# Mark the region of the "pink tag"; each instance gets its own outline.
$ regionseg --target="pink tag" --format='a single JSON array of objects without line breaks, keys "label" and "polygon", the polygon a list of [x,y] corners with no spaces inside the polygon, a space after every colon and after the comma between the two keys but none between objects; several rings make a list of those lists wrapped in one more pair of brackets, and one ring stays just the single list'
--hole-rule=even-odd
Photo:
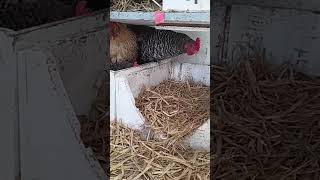
[{"label": "pink tag", "polygon": [[160,11],[156,11],[154,15],[154,21],[156,25],[163,23],[164,23],[165,15],[165,13]]}]

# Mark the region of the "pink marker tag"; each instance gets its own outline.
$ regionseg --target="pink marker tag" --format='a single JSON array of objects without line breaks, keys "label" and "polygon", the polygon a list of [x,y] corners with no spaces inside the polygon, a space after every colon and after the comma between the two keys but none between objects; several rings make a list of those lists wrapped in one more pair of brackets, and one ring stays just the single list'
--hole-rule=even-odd
[{"label": "pink marker tag", "polygon": [[156,11],[154,15],[154,21],[156,25],[158,25],[162,23],[164,23],[165,15],[165,13],[160,11]]}]

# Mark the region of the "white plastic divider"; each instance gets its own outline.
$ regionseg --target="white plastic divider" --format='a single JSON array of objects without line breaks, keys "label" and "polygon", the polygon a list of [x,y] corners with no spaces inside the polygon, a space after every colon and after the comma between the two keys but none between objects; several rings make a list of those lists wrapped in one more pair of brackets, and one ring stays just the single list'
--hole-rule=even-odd
[{"label": "white plastic divider", "polygon": [[[114,118],[111,121],[117,120],[126,126],[135,129],[142,131],[145,119],[135,104],[135,97],[137,97],[144,86],[146,87],[155,86],[168,79],[174,79],[178,81],[183,81],[191,79],[196,82],[200,82],[206,85],[210,86],[210,67],[206,65],[193,64],[176,62],[169,59],[159,63],[152,63],[140,66],[141,67],[127,69],[115,72],[113,71],[110,76],[114,76],[113,82],[110,82],[114,87],[116,93],[109,98],[114,98],[115,104],[115,109],[111,112]],[[205,150],[209,151],[210,147],[210,118],[206,123],[201,126],[193,135],[186,139],[185,143],[194,149]]]}]

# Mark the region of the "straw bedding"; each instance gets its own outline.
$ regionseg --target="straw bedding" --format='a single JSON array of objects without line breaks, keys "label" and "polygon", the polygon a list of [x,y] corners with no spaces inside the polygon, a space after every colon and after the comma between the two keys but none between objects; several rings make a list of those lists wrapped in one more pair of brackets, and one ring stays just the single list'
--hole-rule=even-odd
[{"label": "straw bedding", "polygon": [[[117,123],[111,123],[111,179],[152,179],[156,180],[187,179],[201,179],[203,180],[210,179],[210,156],[208,152],[193,151],[189,149],[185,149],[184,145],[180,144],[180,140],[185,136],[190,134],[205,121],[209,118],[209,88],[202,85],[193,83],[183,83],[168,80],[155,87],[144,89],[140,95],[136,100],[137,104],[143,115],[149,119],[147,122],[155,133],[167,134],[171,141],[165,140],[160,140],[151,136],[146,137],[138,132],[122,126]],[[189,117],[192,113],[193,118]]]},{"label": "straw bedding", "polygon": [[162,2],[162,0],[113,0],[112,4],[111,5],[111,10],[114,11],[141,11],[152,12],[157,10],[161,10]]},{"label": "straw bedding", "polygon": [[[105,85],[100,90],[96,100],[93,104],[92,109],[89,116],[79,116],[81,127],[81,136],[85,146],[91,148],[96,158],[107,173],[110,167],[110,175],[111,179],[152,179],[156,180],[177,179],[199,179],[203,180],[210,179],[209,168],[210,170],[210,157],[209,152],[193,151],[189,149],[185,149],[184,146],[177,141],[169,146],[167,141],[160,141],[150,138],[145,139],[140,133],[116,123],[112,123],[110,128],[110,147],[109,143],[108,129],[109,113],[108,101],[106,91],[107,86]],[[172,103],[173,106],[182,101],[186,101],[185,106],[189,103],[196,103],[193,106],[188,108],[181,105],[179,107],[186,110],[191,110],[194,116],[198,112],[202,112],[199,117],[195,118],[198,122],[191,121],[191,123],[199,124],[193,127],[194,129],[204,121],[198,118],[205,117],[204,120],[208,120],[208,104],[203,101],[208,101],[208,97],[209,92],[208,88],[198,84],[183,83],[179,83],[172,81],[166,81],[159,86],[155,87],[154,92],[161,93],[165,101]],[[171,96],[176,96],[180,101],[176,101],[168,97],[160,91],[162,87],[166,87],[167,93],[171,93]],[[181,94],[183,87],[188,92],[184,95]],[[185,131],[184,134],[193,132],[191,127],[189,131]],[[176,119],[176,125],[182,120]],[[110,151],[110,166],[108,159]],[[199,107],[192,109],[192,107],[199,105]],[[162,108],[167,108],[164,104]],[[153,96],[151,93],[150,100]],[[207,104],[204,108],[203,104]]]},{"label": "straw bedding", "polygon": [[213,134],[212,142],[213,152],[216,156],[213,162],[214,173],[213,177],[218,180],[249,179],[266,179],[270,180],[293,179],[320,179],[320,166],[319,162],[320,154],[320,78],[310,76],[297,71],[293,66],[288,64],[277,67],[268,64],[260,57],[244,60],[239,63],[235,68],[221,64],[217,64],[213,66],[213,77],[214,81],[212,95],[214,97],[213,106],[213,113],[217,115],[213,123],[215,128],[211,130]]},{"label": "straw bedding", "polygon": [[124,127],[117,123],[111,123],[111,158],[110,160],[111,164],[110,169],[111,175],[111,179],[116,180],[123,180],[128,179],[132,180],[143,179],[163,180],[186,179],[194,180],[198,179],[205,180],[210,180],[209,171],[210,157],[208,152],[202,152],[179,150],[171,146],[171,148],[166,146],[164,142],[152,140],[143,140],[139,133],[133,130]]},{"label": "straw bedding", "polygon": [[162,138],[170,145],[180,141],[191,134],[209,119],[210,107],[210,92],[209,87],[203,85],[190,82],[178,82],[171,80],[166,80],[157,86],[143,89],[136,101],[136,105],[139,109],[146,120],[146,126],[151,128],[155,134],[161,135]]}]

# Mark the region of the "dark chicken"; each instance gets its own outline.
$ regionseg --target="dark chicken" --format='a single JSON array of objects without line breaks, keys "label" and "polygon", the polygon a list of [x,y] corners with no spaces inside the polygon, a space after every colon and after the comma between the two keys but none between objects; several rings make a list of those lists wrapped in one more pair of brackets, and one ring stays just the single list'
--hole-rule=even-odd
[{"label": "dark chicken", "polygon": [[7,28],[15,30],[18,30],[51,22],[60,20],[71,17],[73,16],[74,8],[74,4],[69,2],[64,2],[56,0],[49,1],[47,0],[38,0],[34,1],[28,2],[23,1],[15,4],[10,4],[5,8],[0,10],[0,27]]},{"label": "dark chicken", "polygon": [[133,31],[136,35],[139,49],[138,50],[138,64],[142,64],[150,62],[156,62],[173,57],[186,53],[188,55],[194,55],[199,51],[200,47],[200,39],[196,37],[196,40],[191,39],[190,37],[185,34],[169,30],[164,30],[156,29],[152,27],[140,25],[128,25],[128,28]]},{"label": "dark chicken", "polygon": [[109,27],[110,29],[110,57],[113,71],[114,70],[116,70],[130,67],[138,65],[136,64],[137,52],[138,48],[137,43],[136,34],[129,29],[128,29],[126,24],[121,23],[111,22]]}]

